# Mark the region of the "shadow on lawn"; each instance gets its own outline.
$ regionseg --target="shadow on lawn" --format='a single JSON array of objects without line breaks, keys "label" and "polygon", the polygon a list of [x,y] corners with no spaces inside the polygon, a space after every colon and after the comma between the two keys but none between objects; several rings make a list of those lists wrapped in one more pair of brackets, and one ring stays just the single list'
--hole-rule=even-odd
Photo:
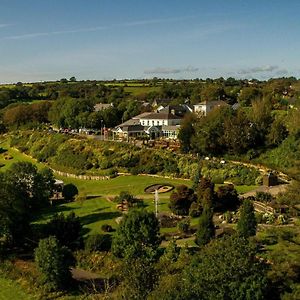
[{"label": "shadow on lawn", "polygon": [[100,221],[113,219],[118,217],[122,215],[122,213],[120,212],[97,212],[84,216],[80,217],[80,221],[82,225],[87,225],[96,222]]},{"label": "shadow on lawn", "polygon": [[63,205],[57,206],[59,205],[56,205],[49,208],[45,209],[44,209],[38,214],[33,217],[34,220],[47,220],[55,214],[57,214],[65,212],[70,212],[75,210],[78,208],[74,208]]}]

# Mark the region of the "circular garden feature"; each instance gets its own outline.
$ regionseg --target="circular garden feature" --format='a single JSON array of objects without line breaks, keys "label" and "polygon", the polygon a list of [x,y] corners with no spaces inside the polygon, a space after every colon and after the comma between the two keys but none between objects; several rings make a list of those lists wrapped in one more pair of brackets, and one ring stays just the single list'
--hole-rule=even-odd
[{"label": "circular garden feature", "polygon": [[154,184],[147,187],[144,190],[145,193],[155,193],[156,189],[158,192],[159,193],[165,193],[173,190],[174,188],[174,186],[170,184],[166,183],[168,184]]}]

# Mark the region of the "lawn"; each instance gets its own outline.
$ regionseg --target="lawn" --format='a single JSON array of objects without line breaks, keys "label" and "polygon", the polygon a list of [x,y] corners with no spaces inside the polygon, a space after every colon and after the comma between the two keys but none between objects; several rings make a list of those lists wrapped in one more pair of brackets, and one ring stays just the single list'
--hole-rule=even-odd
[{"label": "lawn", "polygon": [[30,296],[24,292],[20,286],[18,284],[11,280],[0,277],[0,300],[32,300],[33,298],[32,294],[31,296]]},{"label": "lawn", "polygon": [[[37,163],[35,160],[28,156],[22,153],[17,150],[10,148],[7,140],[0,140],[0,148],[7,149],[7,151],[1,154],[0,155],[0,164],[3,165],[0,170],[3,171],[9,169],[12,164],[16,162],[24,161],[31,162],[37,165],[38,169],[44,167],[44,165],[40,163]],[[11,159],[5,159],[8,155]]]},{"label": "lawn", "polygon": [[126,86],[128,87],[124,87],[125,92],[127,92],[134,96],[141,95],[139,94],[144,94],[152,92],[159,92],[161,88],[162,87],[156,86],[151,87],[147,86]]},{"label": "lawn", "polygon": [[[115,219],[122,214],[116,208],[116,204],[108,201],[108,197],[116,196],[122,191],[128,191],[137,197],[143,200],[148,210],[154,211],[154,195],[145,193],[144,190],[149,185],[160,183],[167,183],[176,186],[183,184],[190,186],[193,184],[190,180],[178,179],[169,179],[157,177],[132,175],[130,176],[119,176],[115,178],[107,180],[85,180],[55,176],[59,179],[63,180],[65,184],[72,183],[76,185],[80,193],[86,194],[89,198],[82,203],[76,202],[55,205],[49,209],[43,211],[35,217],[36,222],[45,222],[50,219],[53,214],[61,212],[67,213],[73,211],[79,216],[85,230],[86,234],[101,232],[101,225],[105,224],[109,224],[116,228],[117,224]],[[0,147],[9,150],[0,155],[0,163],[5,164],[0,170],[6,170],[10,167],[12,163],[20,161],[26,161],[34,163],[40,168],[44,167],[45,165],[36,161],[22,153],[9,147],[7,140],[0,142]],[[169,211],[168,205],[171,192],[159,194],[159,211]],[[257,186],[237,186],[236,188],[239,193],[244,193],[253,189]],[[3,159],[7,154],[13,158],[9,160]]]}]

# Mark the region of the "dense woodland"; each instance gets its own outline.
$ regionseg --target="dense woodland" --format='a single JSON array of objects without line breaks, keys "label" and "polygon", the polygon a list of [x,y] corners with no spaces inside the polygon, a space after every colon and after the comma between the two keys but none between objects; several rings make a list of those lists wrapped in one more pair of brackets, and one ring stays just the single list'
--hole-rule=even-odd
[{"label": "dense woodland", "polygon": [[[76,174],[103,175],[113,178],[120,173],[165,175],[190,179],[193,186],[179,185],[169,196],[168,208],[172,215],[169,220],[159,219],[148,209],[146,204],[128,191],[124,191],[109,200],[114,203],[127,205],[128,211],[115,229],[105,223],[97,234],[87,235],[82,218],[60,206],[57,214],[52,214],[51,198],[55,191],[53,172],[49,168],[41,169],[28,162],[15,163],[0,174],[0,275],[21,282],[23,287],[41,299],[257,299],[299,299],[300,287],[299,193],[300,129],[300,81],[295,78],[282,78],[265,81],[225,79],[165,80],[159,79],[119,82],[77,81],[73,78],[52,82],[0,86],[0,128],[3,138],[13,147],[55,170]],[[213,111],[204,118],[190,113],[184,117],[179,136],[181,147],[179,152],[172,152],[167,149],[152,149],[146,146],[140,147],[131,144],[96,140],[54,132],[48,127],[79,128],[100,128],[102,121],[108,127],[112,127],[149,108],[144,102],[151,104],[157,98],[173,104],[194,104],[203,101],[222,100],[231,105]],[[267,193],[259,193],[253,198],[240,198],[233,185],[223,185],[225,180],[238,185],[260,185],[262,180],[261,174],[257,169],[233,164],[230,160],[257,163],[285,173],[294,180],[277,198]],[[84,284],[72,279],[70,267],[81,268],[98,274],[101,279]],[[74,201],[83,206],[87,199],[74,184],[66,184],[62,191],[66,201]],[[278,208],[279,212],[273,215],[255,212],[253,200]],[[176,235],[191,238],[194,246],[177,246]],[[95,113],[93,108],[98,102],[114,104],[111,108]],[[225,231],[216,226],[216,216],[221,216],[228,225]],[[176,236],[162,229],[171,227],[164,222],[175,222]],[[18,266],[18,260],[25,258],[29,262],[26,269]],[[49,211],[47,219],[38,219],[45,211]],[[8,150],[0,148],[1,154]],[[232,108],[237,102],[239,107]],[[285,212],[279,210],[284,206]]]}]

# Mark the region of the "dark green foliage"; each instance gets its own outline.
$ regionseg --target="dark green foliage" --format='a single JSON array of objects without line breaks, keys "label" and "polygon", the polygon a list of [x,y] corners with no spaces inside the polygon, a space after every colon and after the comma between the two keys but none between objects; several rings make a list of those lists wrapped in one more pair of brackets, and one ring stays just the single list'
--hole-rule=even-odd
[{"label": "dark green foliage", "polygon": [[212,209],[210,209],[204,208],[204,209],[199,219],[198,228],[196,234],[196,236],[195,243],[200,246],[203,246],[209,243],[214,236],[215,234],[215,229],[213,221],[213,214]]},{"label": "dark green foliage", "polygon": [[145,257],[152,257],[156,255],[156,252],[161,240],[159,230],[159,224],[157,219],[153,213],[142,209],[140,210],[135,209],[129,211],[127,215],[125,215],[118,228],[114,236],[112,246],[112,252],[118,257],[128,258]]},{"label": "dark green foliage", "polygon": [[186,267],[182,275],[182,291],[179,291],[182,299],[207,299],[211,300],[216,299],[248,300],[259,299],[264,299],[267,282],[265,265],[258,260],[255,247],[246,240],[235,236],[231,236],[214,241],[202,249],[189,266]]},{"label": "dark green foliage", "polygon": [[219,155],[224,153],[225,148],[223,143],[224,129],[224,123],[230,116],[234,112],[230,109],[224,108],[219,108],[221,109],[216,109],[210,113],[205,117],[200,118],[195,125],[195,134],[192,138],[192,146],[193,150],[202,155]]},{"label": "dark green foliage", "polygon": [[123,261],[121,275],[123,280],[121,284],[120,293],[119,291],[118,299],[133,299],[137,300],[146,299],[148,294],[153,290],[157,282],[158,276],[157,272],[152,261],[144,258],[138,258],[134,259],[128,260]]},{"label": "dark green foliage", "polygon": [[66,247],[62,247],[59,243],[55,237],[50,237],[39,241],[39,247],[35,251],[35,260],[38,270],[40,274],[40,281],[47,289],[51,291],[55,290],[66,289],[71,281],[71,276],[70,267],[75,265],[75,261],[71,252]]},{"label": "dark green foliage", "polygon": [[4,113],[3,118],[4,125],[11,128],[16,128],[23,127],[30,124],[29,128],[30,127],[39,127],[43,123],[49,123],[48,117],[48,113],[51,106],[51,102],[47,101],[42,101],[44,102],[34,103],[29,105],[27,104],[21,104],[11,107],[7,108]]},{"label": "dark green foliage", "polygon": [[292,206],[300,204],[300,192],[299,194],[300,188],[300,182],[298,181],[293,181],[292,183],[288,185],[285,191],[285,192],[279,194],[276,200],[276,202],[280,203],[281,204]]},{"label": "dark green foliage", "polygon": [[247,152],[251,147],[255,147],[257,143],[258,139],[258,131],[256,127],[247,116],[243,110],[239,110],[236,115],[234,115],[224,121],[224,133],[223,138],[224,145],[229,153],[237,154],[241,154]]},{"label": "dark green foliage", "polygon": [[194,218],[200,216],[201,213],[203,209],[201,204],[198,202],[193,202],[190,207],[189,214],[192,218]]},{"label": "dark green foliage", "polygon": [[112,236],[109,234],[96,234],[92,235],[89,235],[86,241],[85,242],[85,250],[90,251],[88,252],[95,251],[110,251],[112,242]]},{"label": "dark green foliage", "polygon": [[237,228],[238,232],[242,237],[247,238],[256,234],[256,230],[257,224],[255,216],[254,209],[253,205],[251,201],[247,199],[245,199],[242,204],[242,205],[240,209],[240,217],[237,224]]},{"label": "dark green foliage", "polygon": [[272,147],[274,147],[278,146],[286,139],[288,135],[288,131],[285,125],[281,119],[275,119],[273,123],[272,124],[270,131],[267,136],[266,138],[267,140],[267,144]]},{"label": "dark green foliage", "polygon": [[203,177],[202,177],[198,185],[197,192],[197,200],[201,205],[202,207],[206,208],[210,208],[214,206],[215,198],[216,198],[214,190],[214,183],[212,183],[210,179]]},{"label": "dark green foliage", "polygon": [[82,228],[79,217],[77,217],[73,211],[69,215],[65,216],[63,213],[54,215],[50,221],[46,224],[45,229],[45,234],[48,236],[55,236],[60,243],[62,245],[66,246],[71,249],[76,249],[80,247],[82,243],[82,238],[81,234]]},{"label": "dark green foliage", "polygon": [[260,201],[266,203],[270,203],[273,199],[273,198],[272,194],[271,194],[267,192],[256,192],[255,199],[256,201]]},{"label": "dark green foliage", "polygon": [[111,225],[107,224],[103,224],[101,227],[101,230],[105,232],[112,232],[114,230]]},{"label": "dark green foliage", "polygon": [[197,198],[193,190],[184,185],[181,185],[177,187],[175,192],[173,192],[170,196],[170,200],[169,207],[171,211],[175,214],[180,215],[188,215],[189,213],[189,209],[191,205],[196,199]]},{"label": "dark green foliage", "polygon": [[53,193],[54,185],[55,180],[52,171],[45,169],[41,171],[38,171],[36,166],[31,163],[27,162],[19,162],[13,164],[10,169],[6,172],[7,180],[14,184],[15,188],[19,195],[29,207],[34,210],[49,205],[49,199]]},{"label": "dark green foliage", "polygon": [[178,135],[178,139],[179,139],[182,152],[186,153],[190,151],[191,149],[191,139],[194,134],[195,134],[194,125],[194,124],[196,120],[196,116],[193,114],[187,114],[184,118],[181,123],[180,130]]},{"label": "dark green foliage", "polygon": [[180,232],[185,233],[187,233],[189,231],[190,227],[190,222],[189,218],[185,218],[187,219],[184,219],[179,222],[178,222],[177,226]]},{"label": "dark green foliage", "polygon": [[46,206],[52,193],[54,186],[54,178],[51,170],[46,169],[39,171],[37,169],[34,165],[24,162],[20,162],[12,165],[10,169],[4,173],[0,173],[0,238],[1,242],[9,246],[14,245],[20,245],[23,243],[24,237],[28,236],[29,230],[29,223],[32,212],[36,211],[40,208]]},{"label": "dark green foliage", "polygon": [[26,235],[29,230],[29,224],[30,220],[28,206],[23,197],[19,197],[19,192],[16,188],[13,182],[12,182],[6,178],[5,174],[0,173],[0,245],[6,247],[22,244]]},{"label": "dark green foliage", "polygon": [[216,204],[217,208],[225,211],[228,210],[233,210],[237,208],[240,202],[239,199],[238,194],[233,185],[227,185],[223,186],[220,186],[217,191],[217,202]]},{"label": "dark green foliage", "polygon": [[74,200],[74,198],[77,194],[78,196],[78,190],[76,186],[73,184],[72,183],[64,185],[62,192],[63,197],[67,200],[70,201]]},{"label": "dark green foliage", "polygon": [[133,204],[135,201],[135,199],[133,195],[127,191],[121,191],[119,195],[114,198],[114,202],[119,203],[127,202],[129,204]]}]

